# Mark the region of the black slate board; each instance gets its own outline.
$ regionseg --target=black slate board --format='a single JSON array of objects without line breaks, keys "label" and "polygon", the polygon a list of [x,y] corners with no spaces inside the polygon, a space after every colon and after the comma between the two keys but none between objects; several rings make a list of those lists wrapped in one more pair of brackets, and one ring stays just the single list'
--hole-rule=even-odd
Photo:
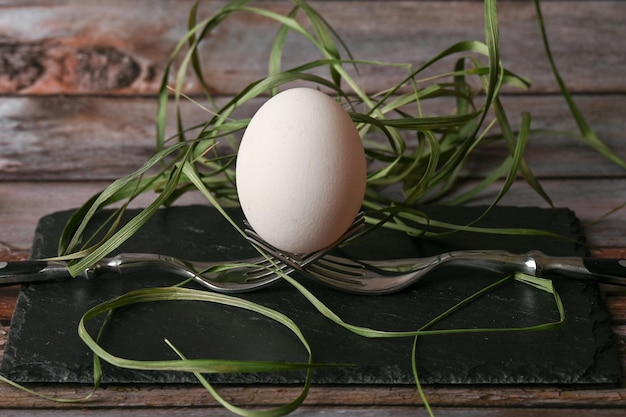
[{"label": "black slate board", "polygon": [[[596,284],[562,279],[555,282],[568,316],[565,324],[557,330],[510,333],[479,333],[420,337],[418,344],[418,367],[422,384],[617,384],[622,370],[601,297]],[[163,341],[166,337],[189,358],[224,358],[262,360],[305,361],[308,356],[298,340],[283,326],[253,313],[209,303],[191,302],[162,302],[134,306],[117,311],[101,343],[115,355],[140,360],[178,359]],[[175,284],[180,279],[161,273],[139,273],[122,276],[110,274],[93,281],[77,279],[60,282],[24,285],[19,296],[0,372],[16,382],[92,382],[92,356],[77,335],[77,322],[88,308],[134,289]],[[315,370],[314,382],[320,384],[413,384],[411,353],[413,338],[367,339],[353,334],[321,316],[295,289],[284,283],[244,297],[287,314],[299,325],[311,346],[316,362],[351,363],[356,366]],[[496,274],[447,267],[432,274],[408,290],[389,296],[357,296],[334,291],[302,279],[303,283],[346,322],[386,330],[415,330],[451,305],[499,278]],[[163,208],[142,230],[120,248],[119,252],[159,252],[188,259],[213,260],[242,258],[256,253],[214,209],[201,206]],[[584,254],[582,247],[569,241],[542,237],[508,237],[460,233],[440,242],[413,238],[387,230],[378,230],[349,249],[366,258],[423,256],[454,249],[506,249],[517,253],[536,248],[554,256]],[[526,326],[558,319],[552,296],[515,281],[491,293],[439,324],[438,328]],[[570,210],[498,207],[479,224],[500,227],[529,227],[548,230],[567,237],[583,239],[577,218]],[[104,364],[104,383],[176,383],[197,382],[192,375],[183,373],[124,370]],[[54,255],[59,235],[71,212],[59,212],[40,219],[31,256],[36,258]],[[301,383],[303,372],[276,374],[243,374],[209,375],[209,381],[225,383]],[[474,219],[483,209],[431,207],[426,210],[433,218],[461,223]],[[241,214],[236,209],[231,214],[241,222]]]}]

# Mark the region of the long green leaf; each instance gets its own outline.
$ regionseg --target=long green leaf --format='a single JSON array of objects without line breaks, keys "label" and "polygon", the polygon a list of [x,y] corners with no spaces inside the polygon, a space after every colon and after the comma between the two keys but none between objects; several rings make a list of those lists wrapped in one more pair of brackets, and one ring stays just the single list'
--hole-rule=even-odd
[{"label": "long green leaf", "polygon": [[585,143],[586,143],[609,160],[621,167],[626,169],[626,160],[622,159],[601,140],[587,122],[568,89],[559,72],[552,54],[548,39],[543,16],[539,0],[534,0],[535,7],[542,39],[547,58],[562,95],[565,99]]}]

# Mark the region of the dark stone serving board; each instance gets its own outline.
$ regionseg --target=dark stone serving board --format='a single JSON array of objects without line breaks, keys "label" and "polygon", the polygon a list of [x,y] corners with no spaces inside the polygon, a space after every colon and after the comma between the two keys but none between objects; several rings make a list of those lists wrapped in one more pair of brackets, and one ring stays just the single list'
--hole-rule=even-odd
[{"label": "dark stone serving board", "polygon": [[[617,350],[600,293],[595,283],[560,279],[555,281],[567,313],[566,323],[555,330],[495,333],[471,333],[420,337],[417,344],[417,365],[422,384],[619,384],[621,372]],[[138,360],[178,359],[163,340],[168,339],[189,358],[224,358],[254,360],[307,361],[306,351],[292,333],[281,325],[252,312],[215,304],[189,301],[149,303],[123,308],[115,312],[101,343],[115,355]],[[108,274],[90,282],[81,278],[58,282],[24,285],[20,292],[0,372],[16,382],[92,382],[92,355],[77,335],[77,323],[88,308],[137,288],[172,285],[181,280],[166,273],[151,272],[123,275]],[[315,370],[314,382],[318,384],[414,384],[410,361],[414,338],[369,339],[351,333],[320,315],[296,289],[284,283],[242,297],[285,313],[297,323],[312,348],[315,363],[349,363],[353,366]],[[360,296],[341,293],[298,277],[323,302],[348,323],[384,330],[415,330],[452,305],[499,278],[497,274],[457,268],[446,268],[436,271],[411,288],[390,296]],[[232,260],[256,254],[216,210],[201,205],[161,209],[146,226],[120,248],[120,252],[156,252],[194,260]],[[386,229],[375,231],[349,249],[365,258],[422,256],[455,249],[506,249],[517,253],[535,248],[553,255],[584,255],[583,247],[568,240],[540,237],[458,233],[440,241],[412,238]],[[552,295],[513,281],[492,292],[438,324],[436,328],[521,327],[559,319]],[[550,231],[573,239],[584,240],[576,215],[567,209],[510,208],[501,206],[484,218],[478,225],[497,227],[528,227]],[[196,381],[193,374],[120,369],[104,364],[104,383],[183,383]],[[31,256],[35,258],[55,255],[58,238],[71,212],[58,212],[40,219]],[[290,384],[303,382],[304,372],[283,373],[213,374],[207,377],[212,382],[239,384],[250,383]],[[435,219],[463,224],[476,218],[484,208],[429,207],[425,210]],[[230,211],[238,222],[243,221],[239,210]],[[103,212],[96,220],[101,221],[110,213]],[[89,324],[96,329],[99,318]]]}]

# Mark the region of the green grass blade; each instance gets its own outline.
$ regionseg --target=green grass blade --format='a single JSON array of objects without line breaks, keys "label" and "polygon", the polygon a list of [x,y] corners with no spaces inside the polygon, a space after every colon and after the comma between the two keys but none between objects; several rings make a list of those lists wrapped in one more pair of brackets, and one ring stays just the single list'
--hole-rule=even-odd
[{"label": "green grass blade", "polygon": [[553,74],[556,80],[560,90],[567,103],[571,113],[581,133],[582,137],[587,144],[609,160],[621,167],[626,169],[626,160],[621,158],[600,139],[586,121],[583,115],[568,89],[559,72],[552,54],[548,39],[542,12],[539,0],[534,0],[535,8],[545,52]]}]

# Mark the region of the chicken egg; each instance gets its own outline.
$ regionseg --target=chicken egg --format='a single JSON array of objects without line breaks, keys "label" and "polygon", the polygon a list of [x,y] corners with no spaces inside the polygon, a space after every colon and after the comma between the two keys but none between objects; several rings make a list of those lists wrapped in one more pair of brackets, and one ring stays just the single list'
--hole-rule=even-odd
[{"label": "chicken egg", "polygon": [[315,251],[332,244],[348,229],[361,208],[366,186],[366,164],[363,144],[354,123],[348,114],[334,99],[322,92],[309,88],[292,88],[275,95],[262,105],[252,118],[243,135],[238,152],[236,167],[236,183],[240,205],[248,223],[265,241],[282,250],[297,254]]}]

